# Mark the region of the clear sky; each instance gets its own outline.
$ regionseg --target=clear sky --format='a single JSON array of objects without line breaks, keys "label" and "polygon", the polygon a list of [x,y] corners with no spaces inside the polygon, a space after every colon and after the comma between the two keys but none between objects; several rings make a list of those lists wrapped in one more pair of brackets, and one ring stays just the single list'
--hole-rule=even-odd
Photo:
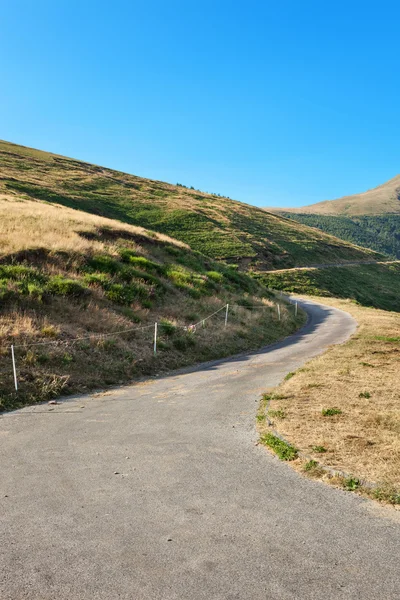
[{"label": "clear sky", "polygon": [[400,5],[396,2],[297,0],[266,1],[206,0],[113,0],[2,0],[0,8],[1,29],[0,44],[0,138],[70,156],[146,177],[189,185],[261,206],[295,206],[363,191],[400,173],[400,122],[399,31]]}]

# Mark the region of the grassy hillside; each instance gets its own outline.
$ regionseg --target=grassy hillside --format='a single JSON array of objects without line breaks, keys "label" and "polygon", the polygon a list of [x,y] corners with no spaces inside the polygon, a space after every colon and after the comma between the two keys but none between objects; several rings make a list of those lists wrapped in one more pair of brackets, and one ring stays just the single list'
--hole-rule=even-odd
[{"label": "grassy hillside", "polygon": [[[0,201],[0,410],[55,397],[61,393],[72,393],[124,382],[145,375],[158,374],[170,369],[259,347],[288,334],[302,322],[303,314],[295,319],[293,308],[282,307],[282,321],[278,321],[276,308],[270,293],[251,277],[212,260],[167,236],[46,202],[18,199],[13,195]],[[15,344],[19,390],[15,393],[10,352],[10,344]],[[158,352],[154,357],[153,338],[155,320],[159,325]],[[224,327],[225,303],[230,303],[228,326]],[[219,310],[217,314],[203,324],[202,319]],[[253,310],[253,304],[264,308]]]},{"label": "grassy hillside", "polygon": [[294,209],[284,209],[296,213],[296,212],[312,214],[357,216],[366,215],[400,214],[400,175],[397,176],[385,183],[377,187],[362,193],[343,197],[336,200],[326,201],[321,202]]},{"label": "grassy hillside", "polygon": [[360,246],[367,247],[371,249],[394,258],[400,258],[400,214],[388,214],[377,216],[373,216],[367,215],[354,217],[313,214],[282,212],[281,215],[311,227],[315,227],[323,231]]},{"label": "grassy hillside", "polygon": [[375,253],[260,209],[225,198],[176,185],[145,179],[75,160],[15,145],[0,141],[0,197],[15,199],[34,199],[53,204],[59,204],[134,225],[139,225],[161,232],[178,239],[210,257],[238,265],[244,269],[249,267],[258,270],[375,258]]},{"label": "grassy hillside", "polygon": [[392,311],[400,312],[400,263],[386,264],[380,264],[336,267],[321,269],[303,269],[265,274],[260,275],[260,280],[270,288],[293,293],[351,299],[362,305]]}]

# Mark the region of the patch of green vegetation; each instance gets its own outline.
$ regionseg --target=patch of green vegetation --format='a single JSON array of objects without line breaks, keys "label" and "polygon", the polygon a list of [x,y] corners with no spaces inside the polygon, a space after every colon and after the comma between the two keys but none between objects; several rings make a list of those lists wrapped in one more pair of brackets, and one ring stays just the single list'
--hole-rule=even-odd
[{"label": "patch of green vegetation", "polygon": [[379,487],[373,490],[372,495],[374,498],[380,501],[387,502],[394,505],[400,505],[400,491],[390,486],[384,487]]},{"label": "patch of green vegetation", "polygon": [[323,408],[321,412],[322,416],[333,416],[342,414],[342,410],[338,408],[334,407],[330,408],[324,409]]},{"label": "patch of green vegetation", "polygon": [[343,484],[344,488],[349,491],[354,491],[360,488],[361,483],[360,480],[354,477],[344,478]]},{"label": "patch of green vegetation", "polygon": [[367,391],[363,391],[365,392],[360,392],[359,395],[360,398],[370,399],[371,398],[371,394]]},{"label": "patch of green vegetation", "polygon": [[75,280],[56,275],[50,278],[46,286],[46,291],[51,294],[62,296],[69,296],[80,297],[87,293],[87,288],[79,282]]},{"label": "patch of green vegetation", "polygon": [[193,335],[189,333],[183,333],[178,336],[174,337],[173,342],[173,346],[178,350],[183,352],[184,351],[188,350],[189,348],[194,347],[196,343]]},{"label": "patch of green vegetation", "polygon": [[308,461],[303,465],[303,467],[304,471],[308,472],[313,471],[319,467],[319,466],[318,462],[312,459]]},{"label": "patch of green vegetation", "polygon": [[396,336],[394,337],[388,336],[374,336],[373,339],[378,341],[382,341],[392,343],[399,343],[400,341],[400,337]]},{"label": "patch of green vegetation", "polygon": [[169,336],[171,336],[176,333],[177,329],[176,325],[175,325],[171,322],[168,320],[164,319],[160,321],[160,333]]},{"label": "patch of green vegetation", "polygon": [[281,410],[269,410],[268,412],[268,416],[270,416],[272,418],[285,419],[287,415],[285,411]]},{"label": "patch of green vegetation", "polygon": [[343,216],[297,213],[281,212],[282,215],[297,222],[311,227],[315,227],[325,232],[357,245],[369,248],[380,253],[396,258],[400,258],[400,215],[392,214],[373,216],[355,216],[351,217]]},{"label": "patch of green vegetation", "polygon": [[327,451],[327,450],[324,446],[320,445],[317,445],[312,447],[312,451],[318,453],[326,453]]},{"label": "patch of green vegetation", "polygon": [[262,435],[260,439],[262,443],[272,449],[277,455],[280,459],[286,461],[290,461],[296,459],[298,455],[297,449],[287,443],[271,433],[267,433]]},{"label": "patch of green vegetation", "polygon": [[295,374],[295,372],[290,372],[284,377],[284,381],[287,381],[291,379]]},{"label": "patch of green vegetation", "polygon": [[343,298],[349,298],[361,305],[392,311],[400,312],[400,264],[379,264],[333,267],[328,268],[296,270],[277,273],[262,274],[258,276],[261,281],[270,288],[292,293]]}]

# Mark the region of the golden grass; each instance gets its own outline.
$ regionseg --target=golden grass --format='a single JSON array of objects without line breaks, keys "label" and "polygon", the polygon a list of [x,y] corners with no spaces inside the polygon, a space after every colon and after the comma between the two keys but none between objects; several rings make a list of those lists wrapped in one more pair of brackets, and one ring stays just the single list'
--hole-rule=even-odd
[{"label": "golden grass", "polygon": [[0,255],[9,254],[26,249],[39,248],[45,248],[53,251],[60,250],[76,252],[99,251],[104,250],[104,243],[85,238],[80,233],[95,232],[100,228],[107,228],[115,231],[126,232],[164,241],[182,247],[187,247],[187,245],[160,233],[153,233],[149,237],[149,232],[142,227],[134,226],[63,206],[40,201],[21,199],[16,201],[15,197],[3,195],[0,198],[0,220],[1,226],[0,249]]},{"label": "golden grass", "polygon": [[[269,406],[269,411],[283,411],[286,416],[282,418],[272,418],[274,428],[292,444],[313,459],[325,465],[350,474],[357,478],[400,489],[400,314],[362,307],[348,301],[318,298],[318,302],[337,307],[350,313],[360,323],[356,333],[346,344],[332,347],[323,355],[312,360],[276,389]],[[323,416],[322,410],[337,407],[342,413],[332,416]],[[318,446],[327,449],[322,453],[315,451]],[[267,431],[269,426],[263,425],[262,430]]]}]

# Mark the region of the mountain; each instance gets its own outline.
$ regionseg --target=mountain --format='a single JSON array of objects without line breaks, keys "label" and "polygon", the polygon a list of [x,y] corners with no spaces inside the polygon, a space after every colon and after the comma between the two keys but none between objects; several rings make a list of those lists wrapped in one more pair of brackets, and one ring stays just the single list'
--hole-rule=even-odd
[{"label": "mountain", "polygon": [[387,182],[375,188],[359,194],[344,197],[336,200],[326,201],[298,208],[266,209],[282,216],[325,232],[357,245],[369,248],[393,258],[400,258],[400,174]]},{"label": "mountain", "polygon": [[276,209],[280,211],[307,214],[338,215],[352,216],[394,214],[400,214],[400,175],[397,176],[383,184],[365,192],[347,196],[334,200],[324,201],[298,208]]},{"label": "mountain", "polygon": [[332,263],[379,258],[378,254],[264,210],[214,194],[206,193],[187,187],[142,178],[88,163],[0,141],[0,197],[16,200],[21,199],[37,200],[68,207],[157,231],[182,241],[211,258],[221,260],[243,269],[264,270],[297,266],[305,266],[317,263]]}]

